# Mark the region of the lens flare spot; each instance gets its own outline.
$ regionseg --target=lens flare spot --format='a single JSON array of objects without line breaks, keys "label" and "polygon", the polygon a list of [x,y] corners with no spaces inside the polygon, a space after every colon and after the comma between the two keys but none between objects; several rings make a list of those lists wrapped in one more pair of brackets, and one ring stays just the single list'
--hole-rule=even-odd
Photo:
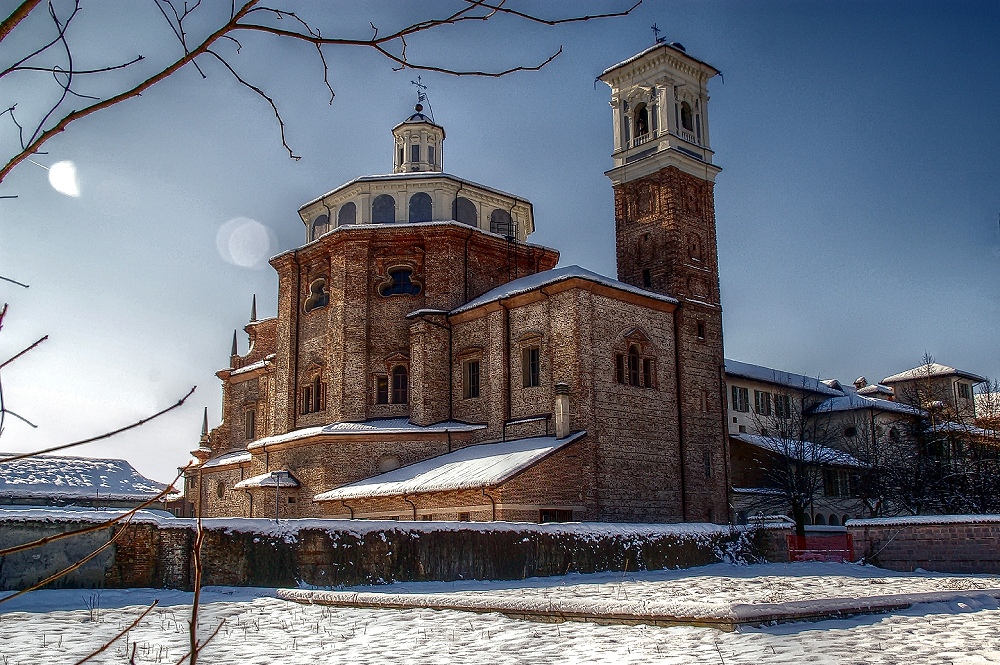
[{"label": "lens flare spot", "polygon": [[51,186],[58,192],[64,195],[72,197],[80,197],[80,191],[75,164],[71,161],[66,160],[55,163],[49,168],[48,177]]},{"label": "lens flare spot", "polygon": [[236,217],[224,223],[220,228],[217,234],[216,241],[217,249],[221,257],[228,263],[245,268],[262,268],[276,243],[272,233],[267,227],[252,219],[245,217]]}]

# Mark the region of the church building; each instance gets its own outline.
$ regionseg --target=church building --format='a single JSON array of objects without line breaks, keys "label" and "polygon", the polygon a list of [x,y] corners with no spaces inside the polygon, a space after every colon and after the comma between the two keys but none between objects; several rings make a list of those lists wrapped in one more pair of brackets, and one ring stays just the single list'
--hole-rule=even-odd
[{"label": "church building", "polygon": [[270,259],[278,277],[277,316],[248,322],[249,351],[240,355],[235,336],[229,367],[218,372],[223,388],[223,422],[209,431],[207,419],[185,483],[187,498],[204,517],[323,517],[351,519],[668,522],[730,521],[727,410],[713,192],[717,172],[709,140],[707,84],[719,71],[690,56],[680,44],[658,43],[599,76],[611,88],[615,166],[608,172],[614,196],[618,275],[616,280],[576,266],[558,267],[558,251],[528,241],[536,225],[529,200],[443,172],[445,131],[421,107],[392,130],[392,174],[359,177],[299,207],[306,243]]}]

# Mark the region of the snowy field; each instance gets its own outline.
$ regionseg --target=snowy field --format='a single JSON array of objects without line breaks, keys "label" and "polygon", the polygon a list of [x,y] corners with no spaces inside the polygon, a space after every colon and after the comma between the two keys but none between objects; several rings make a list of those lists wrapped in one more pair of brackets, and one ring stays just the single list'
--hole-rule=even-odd
[{"label": "snowy field", "polygon": [[[364,610],[302,605],[274,598],[274,590],[213,587],[203,594],[202,624],[205,634],[225,620],[223,628],[202,654],[202,663],[533,663],[846,663],[964,664],[1000,663],[1000,606],[962,597],[950,603],[923,604],[899,613],[726,632],[698,627],[603,626],[583,623],[544,624],[514,620],[500,615],[428,610]],[[672,601],[723,605],[1000,587],[1000,578],[926,573],[903,574],[849,564],[798,564],[741,566],[718,564],[695,569],[642,573],[610,573],[500,582],[415,583],[366,588],[362,590],[390,593],[443,593],[604,600]],[[137,663],[175,663],[185,654],[190,594],[170,590],[41,590],[0,605],[0,665],[73,663],[127,626],[156,597],[161,603],[139,626],[92,662],[125,664],[134,643]]]}]

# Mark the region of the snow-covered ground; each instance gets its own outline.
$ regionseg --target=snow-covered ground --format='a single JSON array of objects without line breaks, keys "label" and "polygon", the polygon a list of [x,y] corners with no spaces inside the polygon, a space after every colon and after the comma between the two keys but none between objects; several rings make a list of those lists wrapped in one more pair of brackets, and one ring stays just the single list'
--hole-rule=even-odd
[{"label": "snow-covered ground", "polygon": [[[798,663],[907,663],[1000,663],[1000,607],[994,602],[961,597],[950,603],[922,604],[900,613],[724,632],[700,627],[603,626],[584,623],[543,624],[516,620],[499,615],[427,610],[370,610],[302,605],[274,598],[274,590],[215,587],[203,593],[202,627],[207,634],[225,618],[225,626],[203,653],[201,662],[242,664],[339,662],[352,663]],[[367,591],[391,593],[442,593],[603,600],[675,601],[723,605],[922,592],[1000,587],[1000,578],[926,573],[903,574],[849,564],[796,564],[745,566],[718,564],[695,569],[640,573],[610,573],[504,582],[415,583],[363,588]],[[58,590],[34,592],[0,605],[0,665],[74,662],[128,625],[156,597],[161,603],[135,630],[100,656],[93,662],[124,663],[134,642],[137,663],[174,663],[185,653],[190,594],[174,591],[144,590]]]}]

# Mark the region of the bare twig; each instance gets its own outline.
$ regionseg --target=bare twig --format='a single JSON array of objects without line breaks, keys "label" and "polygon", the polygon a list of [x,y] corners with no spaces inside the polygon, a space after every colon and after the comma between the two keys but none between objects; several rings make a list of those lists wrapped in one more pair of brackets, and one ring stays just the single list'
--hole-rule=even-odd
[{"label": "bare twig", "polygon": [[[48,339],[48,335],[47,334],[33,343],[4,362],[0,363],[0,369],[5,367],[40,344]],[[6,311],[6,304],[4,309]],[[1,316],[0,320],[2,320]]]},{"label": "bare twig", "polygon": [[81,665],[103,652],[119,639],[137,626],[158,604],[159,600],[157,599],[148,607],[129,625],[95,651],[73,664],[75,665]]},{"label": "bare twig", "polygon": [[187,394],[174,404],[152,415],[120,428],[112,431],[72,443],[64,444],[32,452],[14,455],[0,459],[0,464],[8,463],[22,459],[67,449],[111,437],[140,426],[163,415],[184,404],[187,399],[195,392],[197,386],[193,386]]},{"label": "bare twig", "polygon": [[[200,653],[216,636],[227,621],[223,618],[213,631],[203,642],[198,645],[197,651]],[[191,651],[183,655],[176,663],[175,665],[179,665],[189,658]]]},{"label": "bare twig", "polygon": [[[189,623],[190,653],[190,665],[196,665],[200,649],[197,638],[198,612],[200,598],[202,571],[202,564],[201,553],[204,537],[204,530],[202,521],[201,510],[199,510],[197,520],[197,534],[193,550],[194,580],[193,579],[194,592],[192,605],[191,616]],[[199,482],[199,490],[202,483]]]}]

